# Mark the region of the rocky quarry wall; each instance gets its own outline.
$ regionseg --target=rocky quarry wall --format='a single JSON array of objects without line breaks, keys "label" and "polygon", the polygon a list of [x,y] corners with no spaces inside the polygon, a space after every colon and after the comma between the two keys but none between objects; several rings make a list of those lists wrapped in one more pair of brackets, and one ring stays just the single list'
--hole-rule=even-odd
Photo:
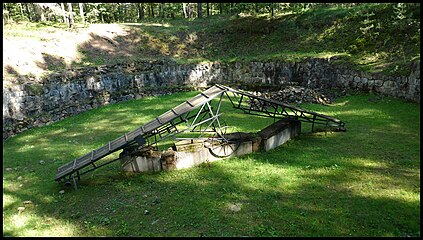
[{"label": "rocky quarry wall", "polygon": [[324,89],[337,91],[354,90],[366,92],[373,92],[389,96],[401,98],[420,103],[420,65],[418,61],[410,66],[411,72],[410,76],[398,77],[387,76],[380,73],[373,74],[349,69],[345,66],[332,63],[334,59],[311,59],[294,63],[277,61],[273,62],[225,63],[180,64],[166,61],[149,61],[109,66],[80,68],[56,73],[40,79],[27,79],[20,77],[13,79],[3,79],[3,140],[15,134],[34,127],[49,124],[64,118],[102,105],[154,95],[159,95],[182,91],[205,88],[214,84],[218,83],[232,87],[250,90],[286,86],[300,86],[313,89]]}]

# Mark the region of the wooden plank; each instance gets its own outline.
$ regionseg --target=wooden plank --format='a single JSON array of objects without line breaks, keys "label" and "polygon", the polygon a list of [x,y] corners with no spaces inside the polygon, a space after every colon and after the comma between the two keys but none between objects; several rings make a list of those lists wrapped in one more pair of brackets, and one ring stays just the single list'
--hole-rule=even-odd
[{"label": "wooden plank", "polygon": [[203,92],[201,92],[201,95],[205,96],[206,98],[210,98],[208,95]]},{"label": "wooden plank", "polygon": [[171,110],[176,116],[180,116],[179,115],[173,107]]},{"label": "wooden plank", "polygon": [[192,107],[194,107],[194,105],[188,100],[186,100],[186,104],[187,103]]}]

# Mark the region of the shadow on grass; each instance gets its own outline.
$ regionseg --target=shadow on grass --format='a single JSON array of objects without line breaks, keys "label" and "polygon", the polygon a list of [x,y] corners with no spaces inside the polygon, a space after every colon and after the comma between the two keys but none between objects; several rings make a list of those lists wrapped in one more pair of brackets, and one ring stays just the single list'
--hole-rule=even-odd
[{"label": "shadow on grass", "polygon": [[[152,105],[156,99],[144,100],[148,107],[140,108],[135,104],[115,111],[111,114],[104,108],[85,112],[43,128],[31,130],[5,141],[3,153],[4,161],[3,195],[6,199],[3,206],[4,218],[3,235],[18,236],[36,234],[54,235],[95,236],[388,236],[420,235],[419,204],[415,197],[419,190],[418,156],[415,149],[420,135],[415,133],[415,115],[397,116],[403,104],[398,104],[398,108],[373,106],[361,99],[341,107],[334,107],[329,110],[339,112],[338,117],[347,123],[348,132],[334,134],[327,137],[311,135],[302,137],[271,152],[253,154],[243,158],[232,159],[191,169],[153,174],[127,174],[120,172],[119,164],[113,164],[82,178],[78,191],[66,190],[65,194],[58,194],[62,187],[53,181],[57,167],[96,148],[170,109],[174,102],[170,97],[161,107]],[[178,36],[167,35],[169,41],[183,45],[173,46],[151,32],[158,27],[153,26],[144,30],[131,30],[128,37],[122,37],[122,52],[130,53],[138,51],[165,58],[185,55],[188,48],[195,48],[199,55],[202,46],[208,39],[203,33],[192,32]],[[115,39],[109,40],[93,34],[92,39],[80,47],[79,51],[87,56],[83,61],[96,65],[104,59],[128,58],[116,51]],[[220,41],[208,42],[208,48],[215,48],[223,43],[222,51],[230,50],[234,56],[244,51],[243,46],[233,46],[239,42],[220,38]],[[52,218],[55,226],[65,223],[75,227],[73,232],[48,232],[50,224],[48,218]],[[398,132],[376,134],[388,123],[400,124]],[[17,208],[29,199],[37,206],[18,214]],[[63,62],[53,56],[45,55],[46,61],[63,68]],[[372,114],[381,113],[395,120],[377,120]],[[233,204],[239,204],[242,210],[234,213],[228,209]],[[136,112],[143,116],[136,122],[127,112]],[[146,49],[130,48],[136,42]],[[396,147],[399,137],[405,148]],[[365,109],[373,110],[368,113],[358,114]],[[12,69],[7,69],[12,74],[20,74]],[[5,172],[7,167],[19,169]],[[255,47],[261,46],[259,41],[254,41]],[[136,36],[141,32],[145,34],[143,38]],[[407,152],[407,147],[413,148],[411,154]],[[360,103],[369,105],[356,107]],[[406,139],[407,135],[415,138]],[[414,106],[409,109],[417,111]],[[40,164],[41,159],[47,163]],[[146,209],[150,214],[144,215]],[[25,216],[31,220],[24,221]]]},{"label": "shadow on grass", "polygon": [[[155,108],[157,112],[139,107],[138,100],[92,110],[39,129],[39,133],[29,132],[6,141],[4,155],[4,167],[19,168],[4,174],[4,235],[18,236],[27,235],[32,231],[39,234],[85,236],[408,236],[419,236],[419,206],[419,153],[401,150],[411,148],[418,140],[416,130],[416,117],[420,115],[415,104],[403,103],[396,101],[369,105],[365,96],[348,97],[349,103],[345,105],[327,107],[325,111],[337,111],[340,119],[347,121],[348,131],[344,133],[314,134],[305,134],[272,151],[252,154],[243,157],[228,159],[194,168],[169,172],[137,174],[122,173],[118,162],[83,176],[77,192],[67,188],[64,195],[58,193],[62,187],[52,180],[60,162],[84,152],[67,141],[81,141],[81,148],[90,148],[93,141],[104,145],[103,138],[107,141],[127,131],[115,127],[126,125],[135,126],[133,113],[144,113],[141,121],[147,121],[168,110],[168,106],[177,102],[166,96]],[[369,134],[399,120],[402,130]],[[46,232],[48,227],[60,225],[65,223],[74,227],[67,232]],[[18,214],[16,209],[26,200],[32,200],[36,207]],[[404,115],[389,107],[397,105],[415,113]],[[411,138],[399,147],[395,140],[399,135]],[[372,122],[375,112],[391,118]],[[100,127],[93,132],[87,133],[83,129],[90,126],[88,122]],[[141,100],[149,106],[157,102],[156,98]],[[240,212],[234,212],[229,209],[233,203],[241,207]],[[17,220],[28,217],[24,224],[18,225]],[[110,108],[116,109],[116,115],[110,115]],[[38,160],[46,160],[45,165],[38,164]],[[48,224],[48,218],[53,219],[55,224]],[[87,140],[88,136],[95,136],[96,140]],[[407,123],[406,118],[413,118],[412,122]],[[357,114],[360,110],[368,114]],[[380,141],[382,145],[371,145]],[[62,159],[54,161],[52,157]],[[233,122],[246,120],[242,118]]]},{"label": "shadow on grass", "polygon": [[[282,178],[274,179],[262,175],[250,176],[256,172],[241,173],[243,168],[227,164],[214,164],[189,170],[183,170],[177,173],[143,174],[104,178],[100,176],[82,180],[80,187],[77,192],[72,191],[62,196],[53,194],[58,203],[51,206],[32,195],[13,192],[6,189],[4,193],[13,195],[20,199],[31,199],[40,206],[34,210],[38,216],[51,216],[62,221],[72,222],[79,230],[78,235],[89,236],[97,235],[126,236],[397,236],[414,234],[419,227],[416,203],[387,197],[372,197],[362,196],[350,191],[336,189],[336,185],[343,180],[337,177],[337,183],[331,186],[327,186],[329,179],[325,181],[310,181],[299,179],[296,187],[286,190],[283,186],[290,180]],[[229,208],[233,203],[241,207],[240,212],[232,212]],[[262,184],[257,184],[254,178],[264,178],[269,182],[261,180]],[[5,232],[18,237],[20,232]],[[252,166],[262,170],[259,163]],[[3,210],[12,211],[9,206]],[[149,215],[144,215],[145,210],[149,211]]]}]

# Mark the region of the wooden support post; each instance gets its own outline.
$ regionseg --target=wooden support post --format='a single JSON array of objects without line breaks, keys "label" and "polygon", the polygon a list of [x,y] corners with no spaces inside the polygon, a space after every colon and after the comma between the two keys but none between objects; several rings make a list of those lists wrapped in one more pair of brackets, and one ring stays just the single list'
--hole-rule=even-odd
[{"label": "wooden support post", "polygon": [[326,121],[325,130],[325,136],[327,136],[327,132],[328,120]]},{"label": "wooden support post", "polygon": [[77,188],[77,184],[74,176],[72,176],[73,183],[75,191],[76,190],[79,190]]}]

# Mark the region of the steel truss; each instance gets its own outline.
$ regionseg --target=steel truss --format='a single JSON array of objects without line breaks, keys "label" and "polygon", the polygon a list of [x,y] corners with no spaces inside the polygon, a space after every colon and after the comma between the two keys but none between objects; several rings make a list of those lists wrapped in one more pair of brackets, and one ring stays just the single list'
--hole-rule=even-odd
[{"label": "steel truss", "polygon": [[[58,168],[58,172],[56,176],[55,180],[67,184],[73,183],[75,189],[77,189],[76,179],[80,180],[80,176],[116,161],[143,148],[154,146],[157,148],[157,143],[166,139],[171,138],[176,139],[176,135],[186,132],[191,132],[200,134],[195,138],[189,139],[207,139],[213,142],[212,146],[221,145],[227,145],[231,147],[231,152],[236,151],[238,141],[228,140],[225,135],[227,126],[220,120],[222,97],[227,96],[231,103],[233,108],[242,110],[244,113],[268,117],[272,117],[274,120],[282,118],[293,118],[308,123],[312,123],[312,132],[315,124],[323,124],[327,128],[338,130],[345,131],[345,123],[337,119],[324,115],[275,101],[271,99],[267,99],[245,92],[237,90],[221,85],[215,85],[191,99],[170,110],[144,125],[110,142],[102,147],[82,156]],[[107,160],[102,158],[119,150],[123,150],[120,157],[115,159]],[[99,165],[94,164],[101,159],[106,161]],[[219,99],[216,101],[211,101],[215,99]],[[213,149],[209,148],[212,153]]]},{"label": "steel truss", "polygon": [[220,86],[228,90],[225,92],[231,103],[233,108],[242,110],[246,114],[256,115],[260,116],[271,117],[275,119],[280,118],[293,118],[303,122],[310,123],[312,124],[312,133],[314,130],[314,125],[317,124],[325,125],[325,129],[330,129],[338,131],[345,131],[345,123],[338,119],[321,114],[308,110],[293,106],[270,99],[268,99],[245,92],[233,89],[225,86]]}]

